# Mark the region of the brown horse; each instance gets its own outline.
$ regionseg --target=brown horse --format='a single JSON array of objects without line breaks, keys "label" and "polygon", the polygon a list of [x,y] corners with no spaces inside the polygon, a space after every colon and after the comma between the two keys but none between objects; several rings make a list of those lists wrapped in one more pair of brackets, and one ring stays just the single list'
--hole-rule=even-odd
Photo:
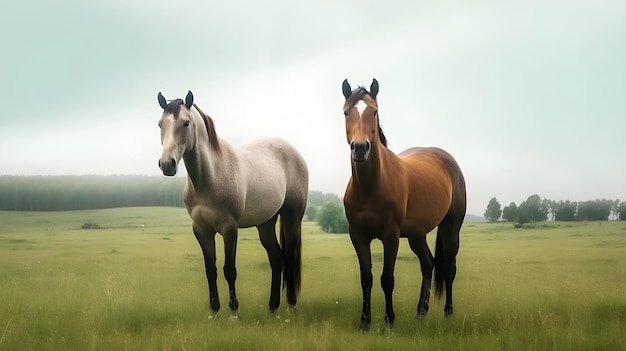
[{"label": "brown horse", "polygon": [[[466,212],[466,191],[464,177],[458,165],[451,155],[438,148],[410,148],[397,155],[387,148],[387,141],[379,122],[378,109],[376,97],[379,90],[378,82],[374,79],[369,92],[363,86],[353,90],[345,79],[341,88],[345,99],[344,108],[347,141],[351,149],[351,163],[352,175],[345,192],[344,201],[350,236],[359,261],[363,301],[361,320],[361,330],[368,330],[371,320],[371,291],[373,283],[370,246],[373,239],[381,239],[384,249],[384,258],[381,284],[386,303],[385,319],[388,327],[392,326],[395,319],[392,296],[394,285],[394,270],[400,237],[406,237],[412,250],[419,259],[423,277],[417,310],[418,315],[426,315],[429,307],[430,289],[434,268],[435,274],[435,295],[440,298],[445,282],[446,300],[444,310],[446,316],[452,315],[452,287],[456,272],[456,257],[459,247],[459,233]],[[427,244],[425,235],[438,226],[434,257]]]}]

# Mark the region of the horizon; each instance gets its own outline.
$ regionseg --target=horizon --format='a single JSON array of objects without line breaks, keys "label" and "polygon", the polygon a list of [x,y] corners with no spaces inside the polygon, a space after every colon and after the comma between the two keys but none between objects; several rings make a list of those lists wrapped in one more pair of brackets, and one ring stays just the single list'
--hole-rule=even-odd
[{"label": "horizon", "polygon": [[[186,181],[186,176],[181,175],[171,176],[171,177],[160,175],[125,174],[104,175],[96,174],[85,174],[81,175],[77,174],[61,175],[16,175],[0,174],[0,181],[4,178],[12,177],[19,178],[85,178],[93,177],[118,178],[146,177],[147,178],[161,178],[167,181],[167,178],[174,178],[182,183]],[[610,201],[621,200],[618,198],[598,198],[578,200],[564,199],[552,199],[543,197],[539,194],[534,193],[529,195],[524,199],[520,201],[516,201],[504,202],[496,198],[497,202],[501,205],[501,210],[513,203],[518,206],[532,196],[537,195],[543,200],[560,201],[564,202],[568,201],[577,203],[592,202],[600,200],[612,200]],[[484,215],[487,205],[485,205],[485,209],[480,213],[470,212],[469,209],[466,213],[466,222],[468,216],[474,219],[480,219],[487,221]],[[322,194],[329,194],[336,195],[340,200],[343,199],[343,194],[338,194],[315,189],[309,189],[309,194],[312,192],[318,192]],[[612,220],[610,216],[609,216],[608,220]],[[548,217],[548,221],[550,221],[550,217]],[[626,202],[623,200],[619,202]],[[495,222],[502,222],[499,220]],[[0,182],[0,188],[2,185]]]},{"label": "horizon", "polygon": [[160,175],[156,162],[161,153],[157,122],[162,112],[156,98],[158,91],[171,100],[193,91],[197,105],[214,119],[218,135],[235,146],[268,135],[288,140],[302,153],[309,166],[311,189],[342,195],[351,173],[343,120],[341,83],[346,77],[353,87],[379,80],[378,106],[390,149],[397,153],[412,146],[437,146],[449,152],[459,163],[467,182],[468,213],[482,213],[493,196],[502,204],[519,203],[534,193],[546,198],[579,201],[598,198],[626,198],[626,163],[622,162],[626,139],[621,136],[626,128],[626,48],[624,44],[626,2],[566,3],[554,0],[539,2],[478,0],[463,4],[359,1],[359,7],[341,3],[308,3],[273,0],[265,6],[235,2],[221,3],[120,1],[97,3],[63,0],[61,4],[35,0],[31,7],[9,2],[0,22],[6,51],[0,59],[0,94],[5,102],[0,120],[0,146],[5,152],[0,173],[13,175],[110,174]]}]

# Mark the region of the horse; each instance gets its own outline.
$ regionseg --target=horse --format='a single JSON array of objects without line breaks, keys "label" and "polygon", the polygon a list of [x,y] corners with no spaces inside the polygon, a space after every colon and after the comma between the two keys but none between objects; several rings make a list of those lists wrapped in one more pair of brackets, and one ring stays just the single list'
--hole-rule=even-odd
[{"label": "horse", "polygon": [[[371,242],[375,239],[382,241],[384,262],[381,277],[381,286],[384,293],[386,306],[385,319],[387,327],[391,328],[395,320],[393,305],[394,271],[400,238],[407,238],[411,249],[419,260],[423,278],[417,308],[417,316],[425,316],[428,312],[433,269],[435,273],[435,295],[440,298],[445,283],[446,300],[444,310],[446,316],[453,315],[452,288],[456,273],[456,258],[459,248],[459,234],[466,211],[466,191],[464,177],[455,159],[443,149],[432,147],[414,147],[397,154],[387,148],[387,140],[379,121],[377,97],[379,90],[378,80],[374,79],[369,90],[361,86],[353,91],[346,78],[341,86],[345,100],[343,107],[347,141],[350,146],[351,162],[351,176],[344,195],[344,207],[349,226],[349,234],[359,262],[363,299],[360,330],[369,331],[371,320],[371,293],[373,281],[371,259]],[[437,232],[434,257],[427,243],[426,235],[437,226]]]},{"label": "horse", "polygon": [[[232,318],[237,318],[239,304],[236,293],[235,283],[237,275],[236,256],[238,228],[256,227],[262,244],[267,253],[271,270],[271,280],[269,310],[273,312],[280,307],[281,277],[290,308],[295,308],[301,284],[301,223],[307,202],[308,190],[308,167],[300,153],[290,144],[279,138],[260,139],[238,147],[233,146],[217,135],[212,118],[205,114],[193,101],[193,95],[190,90],[185,99],[166,100],[159,91],[157,98],[163,112],[158,124],[161,131],[162,154],[158,162],[164,176],[174,176],[182,157],[187,171],[187,179],[183,194],[184,203],[192,222],[192,229],[203,254],[208,285],[210,309],[215,315],[220,308],[217,284],[215,233],[221,233],[224,244],[224,263],[223,272],[229,288],[229,304]],[[279,241],[276,234],[276,223],[280,216],[280,228]]]}]

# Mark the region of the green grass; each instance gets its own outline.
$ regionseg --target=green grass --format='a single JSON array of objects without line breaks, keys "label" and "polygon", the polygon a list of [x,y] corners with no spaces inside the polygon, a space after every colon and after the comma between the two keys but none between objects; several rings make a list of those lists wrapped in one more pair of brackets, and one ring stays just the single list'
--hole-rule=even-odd
[{"label": "green grass", "polygon": [[[46,213],[36,212],[0,212],[0,350],[45,350],[56,349],[87,350],[354,350],[395,349],[461,350],[623,350],[626,346],[626,222],[540,223],[533,229],[514,229],[511,224],[468,223],[463,227],[455,292],[455,316],[444,318],[442,301],[432,300],[430,314],[424,319],[415,319],[418,288],[421,281],[418,262],[402,239],[397,263],[395,296],[396,324],[392,330],[385,329],[383,294],[378,284],[373,287],[372,328],[369,333],[358,332],[361,297],[357,261],[348,236],[323,234],[314,223],[305,223],[303,230],[303,284],[297,312],[287,311],[285,297],[277,313],[268,313],[269,266],[255,230],[241,230],[237,257],[240,309],[239,320],[231,320],[227,306],[227,289],[221,270],[223,255],[218,256],[221,313],[209,319],[207,287],[201,252],[190,230],[190,222],[184,209],[166,208],[129,208],[107,210]],[[373,243],[375,277],[380,276],[382,245]],[[104,229],[79,229],[86,222],[96,223]]]}]

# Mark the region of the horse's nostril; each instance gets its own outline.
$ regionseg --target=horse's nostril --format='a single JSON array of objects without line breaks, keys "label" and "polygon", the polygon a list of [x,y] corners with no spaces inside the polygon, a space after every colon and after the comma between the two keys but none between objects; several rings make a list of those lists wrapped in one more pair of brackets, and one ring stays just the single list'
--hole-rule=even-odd
[{"label": "horse's nostril", "polygon": [[370,142],[369,141],[361,142],[356,142],[352,141],[350,144],[351,150],[354,152],[367,152],[370,150],[371,146]]},{"label": "horse's nostril", "polygon": [[158,161],[159,168],[164,171],[169,170],[173,169],[171,168],[176,168],[176,160],[172,158],[171,159],[164,161],[163,162],[160,158]]}]

